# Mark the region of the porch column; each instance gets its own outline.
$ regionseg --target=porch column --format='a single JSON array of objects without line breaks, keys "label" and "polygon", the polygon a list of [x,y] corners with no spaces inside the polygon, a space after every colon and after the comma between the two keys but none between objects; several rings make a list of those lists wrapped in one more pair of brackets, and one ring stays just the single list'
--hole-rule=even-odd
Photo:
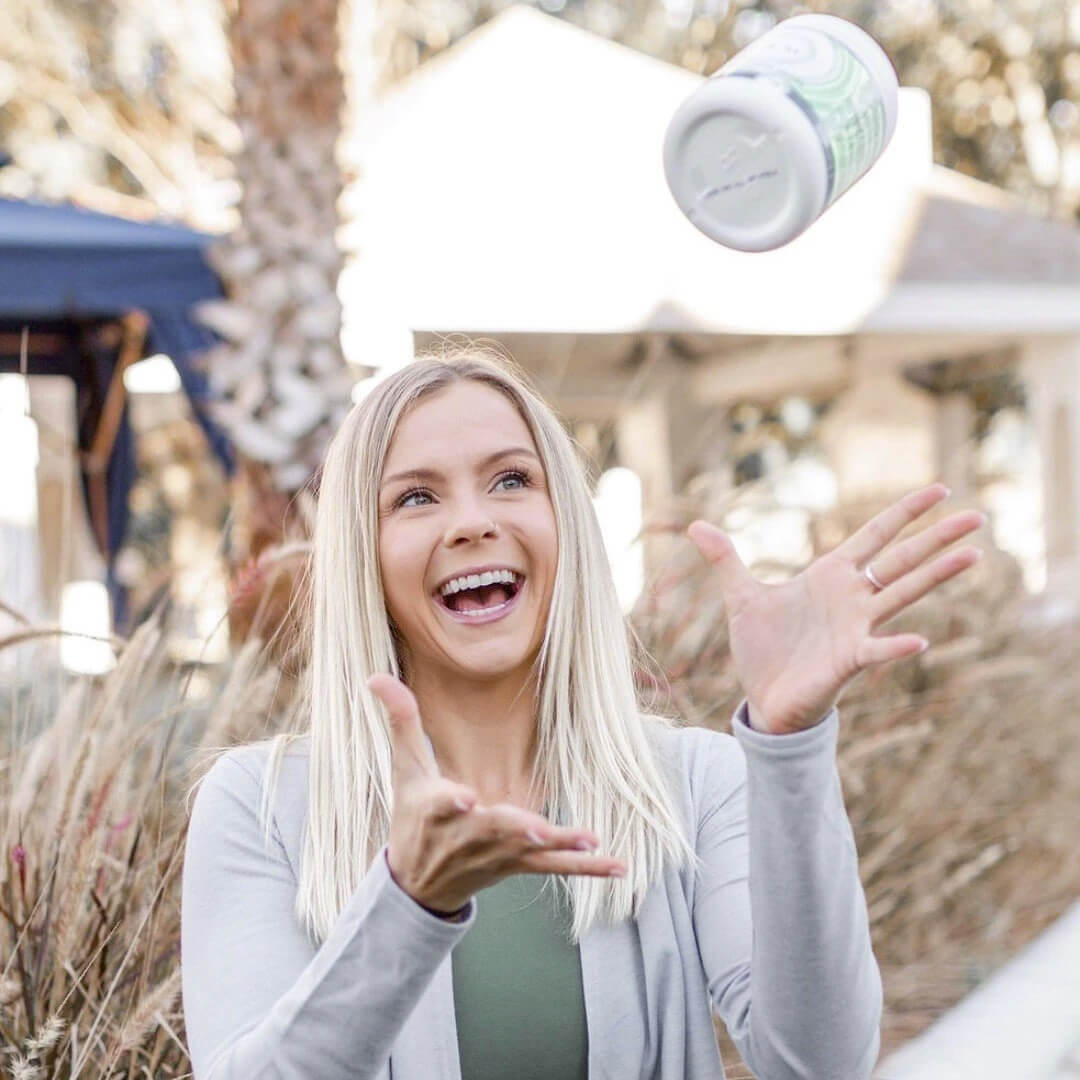
[{"label": "porch column", "polygon": [[106,566],[93,538],[82,490],[78,459],[76,386],[67,375],[42,375],[29,378],[30,409],[39,426],[40,451],[37,484],[41,566],[42,570],[42,609],[50,621],[59,621],[63,585],[75,580],[105,581]]},{"label": "porch column", "polygon": [[951,488],[955,496],[964,499],[974,494],[973,475],[973,465],[975,430],[975,407],[970,395],[962,392],[946,392],[935,398],[936,414],[935,433],[937,469],[937,477]]},{"label": "porch column", "polygon": [[1075,611],[1080,609],[1080,337],[1036,339],[1025,344],[1022,354],[1022,367],[1028,404],[1040,450],[1047,579],[1047,592]]},{"label": "porch column", "polygon": [[[640,400],[627,403],[619,409],[615,423],[617,457],[620,464],[634,471],[640,479],[642,487],[643,521],[666,519],[673,490],[672,450],[665,395],[655,391]],[[671,545],[671,537],[661,533],[651,533],[643,537],[644,574],[647,583],[657,568],[665,561]]]},{"label": "porch column", "polygon": [[[646,581],[668,559],[673,543],[689,543],[682,530],[673,527],[688,515],[687,486],[704,471],[710,471],[709,490],[713,495],[730,487],[733,474],[724,408],[702,403],[695,394],[691,368],[663,352],[663,338],[650,343],[657,352],[652,373],[642,384],[639,396],[620,405],[616,420],[616,451],[619,462],[639,475],[642,485],[644,523],[672,523],[671,532],[648,534],[643,545]],[[701,504],[693,516],[709,516],[703,498]]]},{"label": "porch column", "polygon": [[917,388],[903,378],[897,363],[884,363],[875,354],[874,342],[859,339],[851,345],[851,382],[821,422],[819,440],[837,477],[840,500],[889,499],[934,481],[939,467],[934,435],[938,410],[931,392]]}]

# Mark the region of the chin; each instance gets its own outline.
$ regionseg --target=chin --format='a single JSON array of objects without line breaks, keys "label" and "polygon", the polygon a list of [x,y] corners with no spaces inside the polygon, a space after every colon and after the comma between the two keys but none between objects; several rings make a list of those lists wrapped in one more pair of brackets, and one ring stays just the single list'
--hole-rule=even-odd
[{"label": "chin", "polygon": [[481,678],[501,678],[526,669],[531,665],[531,658],[527,649],[500,649],[496,647],[489,650],[474,648],[470,650],[454,650],[455,665],[463,672]]},{"label": "chin", "polygon": [[481,659],[473,657],[462,657],[458,664],[461,670],[480,677],[487,676],[494,678],[508,675],[525,666],[527,662],[525,656],[523,654],[504,657],[494,656]]}]

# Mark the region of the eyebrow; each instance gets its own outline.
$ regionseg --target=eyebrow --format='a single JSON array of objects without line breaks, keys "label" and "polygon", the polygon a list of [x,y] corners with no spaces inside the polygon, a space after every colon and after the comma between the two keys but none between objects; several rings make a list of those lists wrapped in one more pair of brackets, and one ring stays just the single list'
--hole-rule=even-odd
[{"label": "eyebrow", "polygon": [[[443,474],[437,470],[422,468],[402,471],[385,478],[380,486],[385,487],[397,481],[410,479],[427,480],[444,480]],[[524,454],[539,462],[537,455],[527,448],[516,446],[497,451],[480,460],[477,464],[477,468],[481,469],[505,457]]]}]

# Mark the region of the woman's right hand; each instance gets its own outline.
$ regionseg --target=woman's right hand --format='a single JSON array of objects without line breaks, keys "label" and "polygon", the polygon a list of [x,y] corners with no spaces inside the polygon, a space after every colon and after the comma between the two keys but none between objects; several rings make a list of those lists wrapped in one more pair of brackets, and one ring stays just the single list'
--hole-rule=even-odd
[{"label": "woman's right hand", "polygon": [[423,731],[415,696],[402,682],[387,673],[377,673],[366,684],[387,710],[392,751],[393,804],[388,857],[390,872],[399,886],[420,904],[446,914],[462,908],[475,893],[508,876],[522,873],[545,874],[586,874],[605,878],[626,867],[619,859],[594,854],[599,841],[590,830],[556,826],[542,816],[507,803],[482,806],[474,789],[442,778]]}]

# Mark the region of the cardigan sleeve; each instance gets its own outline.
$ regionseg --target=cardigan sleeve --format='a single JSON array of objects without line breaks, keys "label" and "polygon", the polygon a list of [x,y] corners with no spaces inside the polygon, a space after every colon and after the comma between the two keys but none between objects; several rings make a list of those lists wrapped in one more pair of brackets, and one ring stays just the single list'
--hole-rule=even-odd
[{"label": "cardigan sleeve", "polygon": [[815,728],[779,736],[756,731],[748,725],[744,700],[733,717],[733,734],[710,732],[704,810],[699,816],[696,850],[704,863],[694,893],[693,919],[711,1001],[750,1070],[764,1080],[863,1080],[870,1077],[879,1053],[883,994],[879,969],[872,951],[865,897],[859,877],[857,853],[835,762],[839,718],[835,707]]},{"label": "cardigan sleeve", "polygon": [[384,849],[379,852],[323,943],[316,949],[294,913],[297,883],[276,827],[266,848],[257,812],[261,783],[231,751],[215,762],[198,789],[189,824],[182,877],[181,952],[183,1009],[194,1080],[372,1080],[386,1075],[391,1046],[444,958],[476,920],[474,899],[464,922],[449,922],[425,911],[391,878]]}]

